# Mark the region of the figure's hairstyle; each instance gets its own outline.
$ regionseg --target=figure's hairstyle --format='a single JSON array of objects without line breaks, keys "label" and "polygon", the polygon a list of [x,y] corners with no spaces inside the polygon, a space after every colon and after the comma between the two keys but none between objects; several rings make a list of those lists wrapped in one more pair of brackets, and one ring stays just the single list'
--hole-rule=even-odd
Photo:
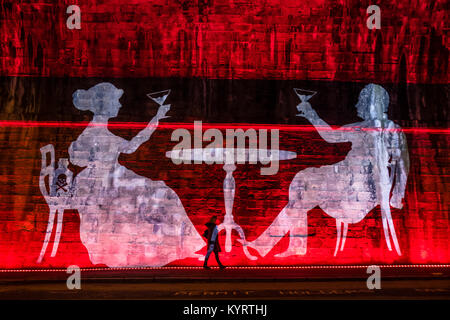
[{"label": "figure's hairstyle", "polygon": [[108,113],[109,110],[107,110],[111,104],[110,102],[113,100],[117,100],[123,95],[123,90],[116,88],[113,84],[104,82],[96,85],[87,90],[80,89],[75,91],[73,94],[73,103],[76,108],[83,111],[88,110],[96,114]]},{"label": "figure's hairstyle", "polygon": [[363,114],[367,115],[370,111],[370,105],[374,105],[377,110],[381,111],[381,113],[385,113],[388,111],[389,101],[389,94],[382,86],[374,84],[368,84],[361,90],[357,107],[361,112]]}]

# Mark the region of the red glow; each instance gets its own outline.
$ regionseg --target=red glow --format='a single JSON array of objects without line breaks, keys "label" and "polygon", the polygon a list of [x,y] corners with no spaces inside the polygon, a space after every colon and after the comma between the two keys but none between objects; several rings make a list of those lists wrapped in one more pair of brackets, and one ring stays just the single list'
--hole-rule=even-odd
[{"label": "red glow", "polygon": [[[0,16],[0,75],[11,77],[51,77],[50,86],[30,86],[25,83],[4,88],[5,99],[38,113],[45,109],[39,106],[39,95],[51,95],[52,91],[35,88],[73,87],[79,81],[69,77],[82,77],[83,82],[96,81],[94,77],[122,79],[151,78],[163,82],[173,76],[182,83],[186,79],[242,79],[319,80],[367,83],[371,82],[391,84],[408,83],[448,84],[448,38],[446,34],[447,13],[443,1],[422,1],[412,6],[407,0],[395,1],[383,9],[383,30],[369,30],[365,27],[367,2],[328,0],[298,1],[267,0],[258,2],[212,1],[146,1],[75,1],[82,9],[82,29],[69,31],[65,26],[67,1],[37,1],[6,2]],[[336,257],[332,255],[336,239],[335,222],[320,209],[313,208],[308,215],[310,235],[307,255],[278,259],[273,257],[287,246],[287,237],[283,238],[267,256],[254,262],[247,260],[233,233],[233,251],[221,254],[222,261],[233,269],[356,269],[374,263],[386,268],[448,268],[450,264],[448,203],[449,151],[449,128],[423,127],[402,127],[407,136],[411,165],[404,206],[401,210],[393,209],[392,214],[402,247],[402,257],[388,250],[384,241],[379,206],[371,211],[363,221],[349,227],[349,236],[345,250]],[[56,158],[68,158],[68,146],[90,122],[72,122],[0,120],[0,264],[1,272],[66,271],[60,267],[76,264],[87,270],[109,270],[101,265],[93,265],[80,239],[78,211],[66,212],[59,251],[55,257],[46,256],[42,264],[36,263],[44,236],[48,215],[48,207],[39,191],[38,180],[41,163],[40,148],[49,142],[55,145]],[[202,129],[280,129],[280,149],[297,152],[298,158],[280,163],[280,172],[274,177],[260,177],[259,166],[239,166],[235,173],[237,185],[234,214],[249,240],[255,239],[287,203],[289,185],[296,173],[307,168],[332,164],[344,159],[350,147],[350,143],[326,144],[312,125],[202,123]],[[154,180],[162,180],[178,194],[190,218],[200,233],[210,214],[223,218],[223,168],[218,165],[175,165],[164,154],[176,144],[170,138],[171,131],[179,128],[194,129],[194,122],[181,123],[160,123],[152,138],[133,154],[120,156],[120,163],[136,173]],[[118,270],[198,270],[201,263],[196,259],[186,259],[161,268],[114,268]],[[111,122],[106,125],[127,139],[128,130],[140,130],[148,125],[143,122]],[[14,106],[4,117],[20,119],[42,119],[43,114],[21,115]],[[432,115],[435,109],[425,108],[434,99],[423,99],[419,90],[416,109]],[[402,119],[426,124],[425,117],[408,118],[406,114]],[[49,117],[43,119],[83,119],[79,115],[72,117]],[[28,98],[21,98],[24,89]],[[362,130],[379,130],[371,128],[358,128]],[[244,121],[258,121],[255,117]]]},{"label": "red glow", "polygon": [[[107,2],[77,1],[82,13],[81,30],[68,30],[65,25],[67,1],[41,1],[15,1],[3,10],[0,19],[2,47],[0,74],[10,76],[129,77],[205,77],[217,79],[309,79],[387,83],[397,81],[402,60],[407,67],[405,81],[415,83],[447,83],[448,57],[444,54],[432,56],[430,48],[443,52],[448,48],[445,26],[447,15],[444,1],[421,1],[413,6],[407,1],[393,1],[383,8],[383,29],[375,31],[365,28],[368,2],[331,0],[321,1],[253,1],[251,5],[229,1],[182,1],[183,5],[178,1],[129,1],[111,0]],[[439,42],[430,37],[433,29]],[[422,67],[432,65],[430,69]]]},{"label": "red glow", "polygon": [[[50,121],[26,121],[0,120],[0,127],[36,127],[59,128],[84,128],[89,125],[102,127],[106,126],[112,129],[143,129],[149,124],[142,122],[110,122],[106,125],[97,123],[91,123],[86,121],[74,122]],[[345,127],[331,126],[331,129],[327,128],[316,128],[312,126],[294,125],[262,124],[236,123],[202,123],[202,128],[207,129],[211,128],[224,129],[230,128],[255,129],[264,129],[271,130],[276,129],[286,131],[306,132],[325,131],[340,129],[346,131],[358,130],[365,131],[375,131],[380,129],[375,128]],[[450,128],[444,128],[410,127],[412,128],[390,129],[383,129],[386,131],[402,131],[406,133],[417,134],[421,133],[450,135]],[[160,123],[157,128],[166,129],[177,129],[179,128],[194,129],[194,123]]]},{"label": "red glow", "polygon": [[[238,270],[312,270],[341,269],[366,269],[371,265],[325,265],[321,266],[228,266],[227,269]],[[81,271],[123,271],[146,270],[203,270],[203,267],[179,266],[166,266],[162,267],[132,267],[90,268],[80,268]],[[420,268],[429,269],[434,268],[445,269],[450,268],[450,264],[411,264],[397,265],[378,265],[376,267],[394,269],[413,269]],[[67,269],[56,268],[50,269],[41,268],[43,269],[0,269],[0,273],[22,273],[33,272],[66,272]],[[220,269],[217,267],[211,267],[214,268]]]},{"label": "red glow", "polygon": [[[350,226],[345,250],[333,257],[336,238],[335,221],[318,209],[312,209],[308,215],[309,228],[312,235],[308,239],[308,250],[305,256],[282,258],[274,258],[275,254],[282,251],[287,245],[287,238],[283,238],[266,257],[253,261],[246,259],[241,246],[236,240],[236,234],[232,236],[234,246],[230,253],[222,252],[221,259],[226,265],[251,267],[268,266],[286,266],[312,267],[328,265],[343,265],[389,264],[398,265],[449,264],[448,236],[450,230],[445,201],[448,193],[444,181],[449,159],[438,154],[429,147],[431,143],[443,145],[442,153],[448,148],[448,129],[432,131],[425,127],[407,134],[411,165],[411,170],[408,180],[404,209],[393,209],[392,213],[402,250],[402,257],[388,250],[384,240],[380,211],[376,208],[361,222]],[[68,157],[67,150],[88,122],[75,122],[79,127],[74,129],[73,122],[3,121],[0,129],[9,139],[7,144],[0,146],[2,154],[0,166],[6,169],[0,177],[0,230],[0,268],[37,269],[61,268],[73,264],[86,268],[104,268],[104,265],[91,265],[86,248],[81,243],[79,232],[79,217],[77,211],[66,211],[59,250],[55,257],[45,256],[41,265],[36,263],[42,244],[48,217],[48,208],[39,190],[39,172],[41,165],[39,148],[48,143],[56,144],[57,158]],[[224,124],[207,123],[203,128],[280,128],[280,149],[297,152],[298,158],[281,162],[279,173],[274,176],[264,177],[260,175],[259,166],[242,165],[234,172],[237,186],[234,211],[235,219],[243,228],[249,242],[257,237],[287,203],[289,186],[296,173],[309,167],[335,163],[343,159],[350,148],[349,144],[328,144],[320,138],[313,127],[280,125]],[[154,180],[162,180],[178,194],[189,216],[199,232],[203,232],[204,225],[212,214],[217,215],[220,221],[224,215],[223,192],[223,180],[225,173],[221,165],[175,165],[164,154],[177,144],[170,139],[172,130],[180,127],[193,128],[193,123],[179,124],[165,124],[152,135],[151,140],[133,154],[120,156],[120,163],[138,174]],[[185,259],[172,262],[168,267],[200,266],[201,262],[196,259]],[[127,123],[112,123],[118,131],[114,134],[123,134],[131,125]],[[40,129],[30,135],[30,130],[33,126]],[[138,128],[144,128],[144,123],[133,123]],[[422,135],[429,132],[441,134]],[[225,238],[221,235],[222,247]]]}]

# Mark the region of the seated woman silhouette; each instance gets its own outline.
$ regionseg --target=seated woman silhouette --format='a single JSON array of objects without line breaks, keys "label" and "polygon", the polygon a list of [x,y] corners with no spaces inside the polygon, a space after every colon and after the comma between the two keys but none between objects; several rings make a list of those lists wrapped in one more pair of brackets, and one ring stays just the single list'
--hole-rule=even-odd
[{"label": "seated woman silhouette", "polygon": [[105,264],[110,267],[131,266],[163,266],[174,260],[197,256],[195,252],[205,246],[205,242],[198,233],[188,217],[178,196],[162,181],[155,181],[139,175],[119,164],[118,159],[121,153],[131,154],[142,144],[148,140],[160,121],[164,117],[171,105],[162,105],[156,115],[142,131],[129,141],[113,134],[107,128],[108,119],[116,117],[121,106],[119,99],[124,92],[109,83],[100,83],[87,90],[77,90],[73,95],[73,103],[78,110],[90,110],[94,115],[93,119],[77,139],[69,147],[70,162],[76,166],[85,167],[74,179],[73,188],[73,204],[80,214],[80,239],[87,249],[92,263],[97,264]]},{"label": "seated woman silhouette", "polygon": [[272,223],[257,239],[247,245],[254,248],[264,257],[286,233],[290,233],[288,250],[275,256],[282,257],[294,255],[305,255],[307,247],[307,212],[317,206],[330,216],[336,219],[337,239],[334,256],[339,249],[343,250],[349,224],[358,223],[376,206],[380,204],[385,237],[389,250],[392,250],[390,236],[398,254],[401,253],[391,215],[390,206],[401,208],[409,169],[409,159],[406,139],[400,127],[387,118],[389,96],[385,89],[378,85],[368,84],[361,92],[356,107],[359,117],[365,120],[361,122],[350,124],[335,130],[322,120],[308,102],[301,102],[298,107],[302,115],[313,124],[322,138],[329,143],[351,142],[351,149],[343,161],[330,165],[302,170],[294,178],[289,189],[289,202]]}]

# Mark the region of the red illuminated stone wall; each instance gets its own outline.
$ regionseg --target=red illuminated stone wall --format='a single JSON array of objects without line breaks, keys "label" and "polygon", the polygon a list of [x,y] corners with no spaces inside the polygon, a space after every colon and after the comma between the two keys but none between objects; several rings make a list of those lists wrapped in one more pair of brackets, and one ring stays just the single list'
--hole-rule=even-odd
[{"label": "red illuminated stone wall", "polygon": [[[171,118],[164,121],[149,141],[133,154],[119,158],[122,165],[150,179],[163,181],[178,194],[190,218],[201,234],[210,215],[217,214],[220,221],[224,214],[222,183],[225,173],[220,165],[205,166],[175,165],[163,155],[177,143],[169,141],[174,128],[192,125],[194,120],[201,120],[212,127],[255,128],[263,124],[280,131],[280,148],[297,152],[298,159],[281,163],[278,175],[260,176],[260,166],[242,165],[235,172],[237,187],[234,214],[249,240],[255,239],[272,221],[288,201],[288,189],[294,175],[305,168],[331,164],[344,159],[351,146],[347,144],[327,144],[312,128],[306,120],[295,117],[298,100],[291,88],[300,87],[319,91],[311,104],[328,123],[338,126],[358,121],[354,107],[360,90],[367,82],[381,83],[388,91],[391,99],[389,117],[406,130],[411,166],[403,210],[393,209],[392,213],[403,254],[388,251],[384,238],[379,207],[375,208],[362,222],[350,226],[345,249],[333,258],[336,235],[336,222],[317,207],[309,213],[308,250],[306,256],[277,259],[273,256],[287,247],[287,238],[281,240],[269,255],[256,261],[247,260],[238,241],[234,241],[232,253],[222,253],[224,263],[232,265],[275,265],[403,263],[449,263],[449,157],[448,102],[449,40],[445,1],[393,1],[378,3],[381,9],[381,30],[368,30],[366,25],[368,1],[251,1],[113,1],[4,1],[0,3],[0,185],[0,268],[57,267],[69,265],[92,266],[86,249],[80,241],[78,212],[73,210],[65,212],[63,234],[57,255],[53,259],[47,254],[42,264],[37,263],[48,219],[48,207],[39,190],[41,159],[39,148],[50,143],[54,144],[57,158],[68,157],[67,149],[83,130],[91,114],[76,110],[72,104],[72,93],[79,88],[87,89],[99,82],[108,81],[124,90],[123,107],[114,122],[146,124],[156,112],[157,107],[146,98],[146,93],[170,88]],[[68,30],[66,9],[72,3],[81,7],[81,30]],[[109,128],[114,134],[130,139],[140,130],[123,126]],[[175,265],[201,265],[197,259],[188,259],[171,263]]]},{"label": "red illuminated stone wall", "polygon": [[[157,76],[231,78],[313,79],[388,82],[398,81],[402,63],[406,69],[405,80],[412,82],[447,83],[449,37],[445,1],[385,1],[381,3],[369,1],[334,1],[330,0],[300,1],[271,0],[261,1],[200,0],[196,1],[78,1],[3,1],[1,8],[1,74],[6,75],[139,77]],[[66,26],[66,7],[71,4],[78,4],[81,9],[81,30],[69,30]],[[370,30],[366,27],[367,7],[372,4],[381,4],[381,30]]]}]

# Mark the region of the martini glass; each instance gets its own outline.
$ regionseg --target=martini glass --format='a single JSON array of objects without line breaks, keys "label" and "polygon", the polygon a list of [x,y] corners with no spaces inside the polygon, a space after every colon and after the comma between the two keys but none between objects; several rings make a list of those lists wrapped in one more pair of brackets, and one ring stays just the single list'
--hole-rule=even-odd
[{"label": "martini glass", "polygon": [[[293,89],[301,101],[300,105],[297,106],[298,111],[301,112],[301,104],[306,102],[318,92],[304,89],[295,88]],[[302,116],[303,114],[301,113],[296,116]]]},{"label": "martini glass", "polygon": [[[159,91],[151,93],[149,93],[146,95],[160,106],[160,107],[163,106],[165,101],[170,93],[172,91],[169,89],[167,90]],[[169,118],[169,116],[168,116],[166,116],[160,119]],[[166,106],[170,108],[170,103],[169,105],[165,105]]]}]

